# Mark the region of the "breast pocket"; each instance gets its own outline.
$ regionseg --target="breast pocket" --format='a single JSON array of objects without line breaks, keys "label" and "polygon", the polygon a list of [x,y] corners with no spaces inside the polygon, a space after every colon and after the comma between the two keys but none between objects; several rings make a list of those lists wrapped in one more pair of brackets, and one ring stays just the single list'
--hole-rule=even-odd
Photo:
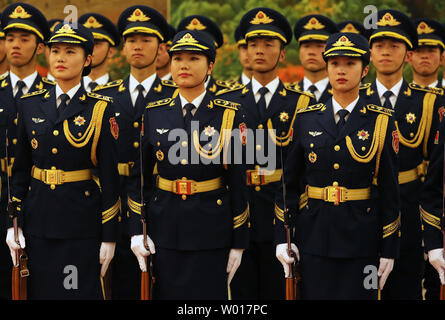
[{"label": "breast pocket", "polygon": [[318,169],[322,170],[322,163],[319,159],[326,159],[329,157],[329,153],[330,149],[329,148],[332,144],[329,138],[326,134],[317,132],[312,132],[312,136],[311,134],[306,137],[303,137],[302,142],[303,147],[305,152],[305,156],[306,162],[309,168],[317,170]]},{"label": "breast pocket", "polygon": [[44,142],[44,138],[48,131],[48,127],[46,123],[45,122],[42,122],[32,125],[28,131],[28,138],[30,143],[33,150],[36,150],[40,148]]}]

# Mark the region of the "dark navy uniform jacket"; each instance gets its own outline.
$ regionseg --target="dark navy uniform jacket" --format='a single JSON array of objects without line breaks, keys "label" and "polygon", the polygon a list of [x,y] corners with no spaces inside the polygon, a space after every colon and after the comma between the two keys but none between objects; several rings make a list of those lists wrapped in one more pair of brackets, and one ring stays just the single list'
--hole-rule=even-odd
[{"label": "dark navy uniform jacket", "polygon": [[[232,161],[226,166],[222,165],[226,154],[229,161],[235,154],[232,148],[242,153],[243,149],[240,137],[235,134],[228,148],[228,153],[220,149],[222,141],[218,140],[220,132],[231,132],[220,129],[235,129],[245,120],[239,104],[216,98],[207,91],[192,120],[200,122],[196,137],[192,138],[191,129],[186,130],[180,97],[165,99],[148,105],[144,115],[143,167],[145,189],[153,190],[149,199],[143,199],[147,204],[147,219],[148,233],[155,245],[164,248],[178,250],[204,250],[222,248],[247,248],[248,244],[249,206],[242,188],[244,184],[242,158],[239,162]],[[221,177],[224,183],[219,189],[184,196],[155,188],[151,174],[156,163],[160,178],[175,180],[185,178],[189,180],[204,181]],[[136,161],[135,165],[131,171],[129,189],[130,235],[142,234],[141,218],[140,175],[140,162]],[[229,141],[226,137],[223,141]]]},{"label": "dark navy uniform jacket", "polygon": [[[118,157],[119,164],[127,164],[130,166],[134,165],[135,159],[139,157],[139,144],[141,127],[141,120],[144,109],[137,110],[133,105],[129,88],[129,77],[123,80],[118,80],[110,82],[105,85],[96,87],[94,92],[103,95],[113,97],[114,101],[115,118],[119,128],[119,138],[117,139]],[[177,87],[172,81],[166,81],[156,77],[149,91],[145,94],[144,108],[148,103],[172,96]],[[120,175],[120,189],[122,202],[127,198],[127,175]],[[122,223],[122,231],[127,234],[126,225],[128,214],[125,201],[122,208],[123,210],[120,219]]]},{"label": "dark navy uniform jacket", "polygon": [[[293,137],[292,124],[296,115],[297,108],[302,108],[314,103],[313,96],[309,93],[305,93],[286,86],[281,81],[268,105],[264,118],[260,118],[258,107],[255,100],[252,88],[252,82],[245,86],[240,85],[231,89],[219,91],[218,96],[241,104],[245,111],[247,119],[247,128],[256,132],[259,136],[247,136],[247,170],[253,170],[258,167],[273,170],[281,169],[281,151],[285,160],[289,145]],[[251,185],[247,187],[251,213],[251,241],[258,242],[272,242],[274,238],[273,233],[273,206],[276,189],[281,185],[281,180],[260,186]],[[272,154],[276,154],[270,162],[265,163],[265,156]]]},{"label": "dark navy uniform jacket", "polygon": [[[401,252],[407,252],[411,250],[421,248],[422,234],[421,220],[419,218],[419,199],[422,183],[427,167],[427,162],[430,158],[431,151],[434,145],[434,140],[438,129],[439,117],[439,110],[444,104],[442,99],[443,89],[431,89],[403,81],[394,108],[394,119],[398,126],[400,142],[400,151],[398,157],[399,161],[400,181],[403,182],[402,179],[403,172],[414,169],[419,166],[418,172],[420,177],[410,182],[400,183],[401,207]],[[377,91],[376,82],[370,84],[366,84],[367,89],[360,91],[361,96],[365,99],[366,103],[381,104]]]},{"label": "dark navy uniform jacket", "polygon": [[[325,104],[313,105],[299,111],[294,124],[294,138],[285,163],[284,176],[287,191],[286,206],[296,217],[296,245],[302,253],[326,257],[344,258],[373,257],[380,256],[393,259],[398,256],[399,242],[398,233],[400,221],[399,212],[399,195],[397,179],[397,159],[398,143],[394,121],[389,110],[378,106],[368,104],[360,97],[344,127],[339,133],[334,119],[332,99]],[[341,202],[336,204],[302,194],[300,187],[302,182],[308,186],[322,188],[335,185],[351,189],[371,188],[369,199]],[[275,237],[277,244],[286,242],[283,211],[284,207],[282,189],[276,195],[276,220]]]},{"label": "dark navy uniform jacket", "polygon": [[[13,91],[9,74],[0,78],[0,158],[2,159],[1,178],[1,198],[0,205],[1,207],[0,230],[4,230],[8,223],[8,216],[6,212],[7,198],[7,178],[5,169],[6,147],[5,133],[8,129],[8,138],[9,142],[8,155],[11,164],[15,156],[15,152],[17,141],[17,127],[18,123],[17,114],[17,106],[13,95]],[[55,83],[37,74],[36,78],[28,92],[44,89],[49,89],[53,87]]]},{"label": "dark navy uniform jacket", "polygon": [[[111,98],[87,92],[81,86],[60,116],[57,110],[55,88],[49,90],[45,89],[24,95],[19,103],[18,140],[16,147],[16,159],[13,166],[12,198],[20,202],[19,225],[23,227],[25,233],[36,237],[64,239],[81,238],[95,238],[104,241],[115,241],[117,236],[117,218],[120,206],[117,161],[116,139],[118,132]],[[32,166],[42,169],[57,169],[67,171],[94,169],[100,180],[100,189],[93,179],[75,182],[70,182],[53,186],[31,177]]]}]

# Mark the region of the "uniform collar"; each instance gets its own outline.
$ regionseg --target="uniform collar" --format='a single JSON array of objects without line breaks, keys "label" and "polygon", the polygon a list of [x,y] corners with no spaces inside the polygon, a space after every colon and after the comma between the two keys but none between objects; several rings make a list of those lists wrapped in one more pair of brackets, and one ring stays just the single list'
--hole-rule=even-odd
[{"label": "uniform collar", "polygon": [[29,91],[33,84],[38,74],[37,71],[35,71],[31,74],[23,79],[21,79],[16,75],[12,72],[11,71],[9,72],[11,81],[11,85],[15,93],[16,86],[18,81],[21,80],[25,83],[26,89],[22,91],[24,92],[22,93],[26,93]]},{"label": "uniform collar", "polygon": [[329,82],[329,81],[328,77],[325,78],[320,80],[313,84],[312,82],[305,77],[303,79],[303,91],[309,91],[309,87],[312,85],[314,85],[320,93],[324,92]]},{"label": "uniform collar", "polygon": [[399,82],[395,84],[392,88],[389,89],[384,86],[377,78],[376,81],[376,85],[378,94],[380,99],[382,99],[385,92],[389,90],[397,97],[398,97],[401,87],[403,83],[403,76],[399,81]]},{"label": "uniform collar", "polygon": [[[207,91],[205,89],[202,94],[193,100],[193,101],[190,103],[194,105],[196,109],[199,107],[203,100]],[[179,95],[181,103],[182,108],[184,108],[185,105],[189,103],[179,92]]]},{"label": "uniform collar", "polygon": [[[70,89],[66,94],[69,96],[69,101],[68,99],[67,104],[69,103],[69,102],[74,96],[77,92],[80,87],[81,87],[81,83],[79,83],[79,84]],[[65,93],[63,91],[57,83],[55,89],[56,97],[56,101],[60,101],[59,99],[61,95]]]},{"label": "uniform collar", "polygon": [[248,77],[243,73],[242,72],[241,77],[242,84],[246,85],[252,80]]},{"label": "uniform collar", "polygon": [[[280,81],[278,77],[278,75],[275,79],[270,82],[265,86],[269,91],[272,95],[274,94],[279,85]],[[258,93],[259,89],[263,87],[253,76],[251,80],[253,93],[254,95]]]},{"label": "uniform collar", "polygon": [[167,74],[160,79],[162,80],[170,80],[172,75],[171,76],[171,72]]},{"label": "uniform collar", "polygon": [[[109,82],[109,74],[107,73],[102,76],[98,78],[95,80],[93,81],[97,83],[97,85],[104,85]],[[93,80],[88,76],[84,76],[83,79],[85,88],[88,88],[88,86]]]},{"label": "uniform collar", "polygon": [[333,110],[334,115],[336,115],[337,114],[339,110],[345,109],[345,110],[349,111],[349,114],[351,114],[355,107],[359,99],[359,96],[351,103],[345,108],[344,108],[335,100],[334,96],[332,96],[332,100]]},{"label": "uniform collar", "polygon": [[140,83],[130,74],[129,79],[129,89],[130,93],[133,93],[136,89],[137,91],[136,87],[140,84],[144,87],[145,95],[144,93],[144,97],[150,90],[157,76],[156,72],[155,72]]}]

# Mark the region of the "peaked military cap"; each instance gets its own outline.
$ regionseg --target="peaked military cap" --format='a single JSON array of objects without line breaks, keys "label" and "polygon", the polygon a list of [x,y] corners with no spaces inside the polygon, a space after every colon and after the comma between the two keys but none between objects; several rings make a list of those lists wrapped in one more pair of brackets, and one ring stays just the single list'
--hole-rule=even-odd
[{"label": "peaked military cap", "polygon": [[445,30],[444,26],[437,21],[427,18],[422,18],[414,21],[415,25],[417,29],[418,39],[418,46],[438,46],[445,50]]},{"label": "peaked military cap", "polygon": [[290,43],[292,39],[292,30],[288,21],[281,13],[269,8],[260,7],[251,10],[243,16],[240,22],[240,28],[241,34],[247,42],[250,38],[259,37],[271,37],[280,39],[285,46]]},{"label": "peaked military cap", "polygon": [[372,47],[372,41],[378,38],[390,38],[398,40],[403,42],[407,45],[409,49],[415,49],[418,44],[418,38],[415,26],[411,19],[403,13],[399,11],[390,9],[378,11],[377,29],[373,29],[373,32],[369,39]]},{"label": "peaked military cap", "polygon": [[92,33],[95,40],[105,40],[109,42],[111,46],[118,46],[120,41],[120,37],[117,28],[113,22],[106,17],[100,14],[96,13],[87,13],[79,17],[78,23],[89,29]]},{"label": "peaked military cap", "polygon": [[366,38],[369,39],[369,37],[371,33],[371,29],[365,29],[364,25],[362,23],[355,21],[350,20],[346,21],[343,21],[339,23],[337,23],[337,27],[339,31],[340,32],[344,32],[360,34]]},{"label": "peaked military cap", "polygon": [[177,33],[174,38],[171,47],[168,52],[171,57],[174,52],[186,51],[199,52],[204,54],[208,57],[210,62],[214,62],[216,54],[216,49],[214,44],[212,40],[207,36],[201,32],[196,30],[185,30]]},{"label": "peaked military cap", "polygon": [[123,36],[133,33],[143,33],[157,36],[162,43],[168,36],[168,24],[164,17],[156,10],[150,7],[142,5],[135,5],[124,10],[119,17],[118,22],[118,31]]},{"label": "peaked military cap", "polygon": [[191,15],[181,20],[177,27],[177,31],[190,30],[194,30],[201,31],[207,34],[207,36],[211,37],[215,43],[215,47],[218,48],[223,45],[223,35],[218,25],[212,20],[204,16],[200,15]]},{"label": "peaked military cap", "polygon": [[234,35],[234,36],[236,43],[238,46],[243,45],[247,45],[247,44],[244,38],[241,33],[241,29],[239,24],[235,30]]},{"label": "peaked military cap", "polygon": [[[73,28],[70,24],[66,23],[61,23],[55,27],[54,31],[51,35],[47,45],[51,47],[54,43],[64,43],[80,45],[84,48],[86,55],[92,54],[94,47],[94,40],[92,32],[81,24],[77,24],[77,28]],[[85,76],[89,74],[91,70],[91,63],[90,66],[84,68],[82,75]]]},{"label": "peaked military cap", "polygon": [[34,33],[42,42],[46,41],[50,33],[47,21],[45,17],[38,9],[31,5],[24,3],[18,2],[10,5],[4,9],[1,19],[1,24],[6,35],[9,30],[14,29],[18,29],[23,30]]},{"label": "peaked military cap", "polygon": [[173,39],[176,33],[176,29],[170,24],[168,24],[168,37],[166,39],[166,44],[171,46]]},{"label": "peaked military cap", "polygon": [[339,56],[344,56],[355,57],[361,59],[364,63],[364,65],[368,65],[370,60],[370,53],[368,41],[365,37],[360,34],[354,33],[345,33],[341,32],[330,35],[328,39],[327,39],[325,51],[323,53],[323,59],[327,62],[330,57]]},{"label": "peaked military cap", "polygon": [[338,32],[337,26],[332,20],[325,16],[316,14],[308,15],[298,20],[294,27],[294,34],[297,41],[299,43],[306,41],[326,41],[330,35]]}]

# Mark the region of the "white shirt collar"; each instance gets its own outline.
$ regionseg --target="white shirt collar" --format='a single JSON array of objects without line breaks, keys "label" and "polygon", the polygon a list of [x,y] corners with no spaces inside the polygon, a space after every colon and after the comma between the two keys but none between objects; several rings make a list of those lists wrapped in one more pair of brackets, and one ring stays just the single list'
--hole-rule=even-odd
[{"label": "white shirt collar", "polygon": [[[81,83],[79,83],[79,84],[70,89],[66,94],[69,96],[69,101],[68,99],[67,104],[69,103],[71,99],[73,99],[74,96],[77,92],[81,85]],[[57,83],[55,89],[56,97],[56,101],[57,107],[60,103],[60,96],[65,93],[63,92],[63,91]]]},{"label": "white shirt collar", "polygon": [[[202,102],[207,91],[205,89],[205,91],[191,102],[195,107],[196,108],[195,110],[199,107]],[[185,105],[189,103],[179,92],[179,95],[181,103],[182,108],[184,109]]]},{"label": "white shirt collar", "polygon": [[23,93],[25,94],[29,91],[33,84],[38,74],[37,71],[35,71],[31,74],[23,79],[21,79],[16,75],[12,72],[10,70],[10,73],[11,85],[13,89],[13,90],[14,97],[18,89],[17,87],[17,83],[20,79],[21,80],[25,83],[25,87],[23,89]]},{"label": "white shirt collar", "polygon": [[[94,81],[95,82],[99,85],[105,85],[109,80],[109,74],[107,73],[102,76],[98,78],[95,80]],[[86,88],[88,88],[88,86],[93,80],[88,76],[84,76],[83,79],[85,89]]]},{"label": "white shirt collar", "polygon": [[144,97],[150,90],[158,74],[154,73],[152,75],[148,77],[140,83],[133,77],[134,76],[130,74],[129,79],[129,87],[130,93],[134,93],[136,91],[137,93],[137,86],[140,84],[144,87]]},{"label": "white shirt collar", "polygon": [[314,85],[321,94],[326,88],[329,82],[329,78],[328,77],[324,78],[313,84],[312,82],[305,77],[304,76],[303,83],[303,90],[305,91],[309,91],[309,87],[312,85]]},{"label": "white shirt collar", "polygon": [[205,88],[207,88],[209,84],[211,77],[212,76],[208,76],[206,81],[205,84]]},{"label": "white shirt collar", "polygon": [[437,87],[438,83],[438,80],[435,81],[427,86],[431,88],[432,87]]},{"label": "white shirt collar", "polygon": [[[270,94],[273,95],[278,87],[279,85],[280,79],[279,81],[278,75],[275,79],[268,83],[265,87],[268,88]],[[252,84],[252,89],[255,96],[258,93],[259,89],[263,87],[263,85],[258,82],[253,76],[251,80]]]},{"label": "white shirt collar", "polygon": [[344,108],[337,102],[333,96],[332,95],[332,99],[333,111],[335,117],[336,117],[339,110],[345,109],[350,112],[349,113],[348,116],[351,114],[355,107],[359,99],[359,96],[345,108]]},{"label": "white shirt collar", "polygon": [[160,79],[162,80],[170,80],[171,76],[171,72],[167,74]]},{"label": "white shirt collar", "polygon": [[376,85],[379,97],[382,99],[385,92],[388,90],[392,91],[393,95],[397,97],[398,97],[403,81],[403,78],[401,78],[398,83],[396,83],[393,87],[389,89],[384,86],[377,78],[376,81]]},{"label": "white shirt collar", "polygon": [[242,84],[246,85],[252,80],[248,77],[243,73],[242,72],[241,77]]},{"label": "white shirt collar", "polygon": [[47,76],[45,77],[49,80],[52,81],[56,81],[53,75],[52,74],[48,72]]}]

